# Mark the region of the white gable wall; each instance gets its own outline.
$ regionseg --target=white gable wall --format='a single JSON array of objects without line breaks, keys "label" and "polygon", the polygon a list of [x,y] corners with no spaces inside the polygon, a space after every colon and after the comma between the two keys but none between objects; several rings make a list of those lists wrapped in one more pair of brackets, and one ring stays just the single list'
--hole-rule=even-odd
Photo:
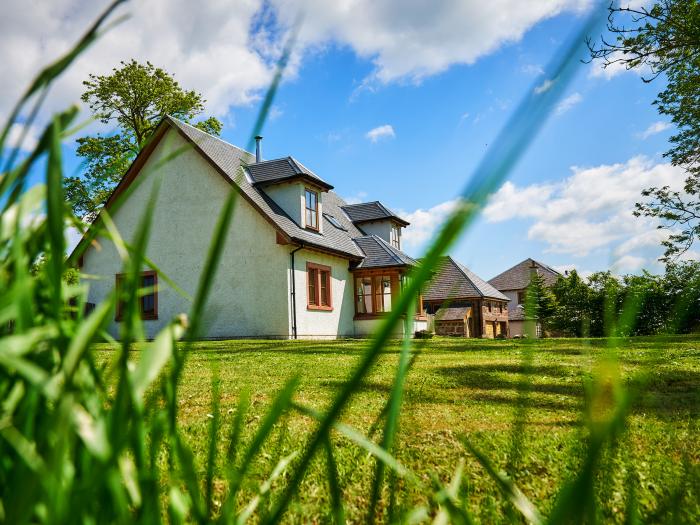
[{"label": "white gable wall", "polygon": [[[235,191],[211,165],[194,150],[187,149],[156,172],[146,174],[145,170],[171,151],[189,144],[174,131],[169,130],[133,183],[146,177],[112,218],[125,240],[132,241],[150,196],[154,180],[161,178],[162,182],[155,206],[147,254],[156,265],[190,295],[194,296],[218,216],[230,191]],[[276,244],[276,231],[264,217],[239,195],[216,278],[212,288],[203,325],[203,336],[213,338],[262,336],[289,337],[288,281],[289,277],[289,247]],[[82,272],[98,276],[98,280],[90,282],[89,302],[99,303],[115,286],[115,274],[122,272],[122,264],[112,244],[100,239],[101,251],[91,247],[84,254]],[[163,278],[159,276],[158,320],[144,322],[148,337],[152,337],[176,315],[190,310],[192,303],[167,286]],[[118,336],[118,323],[111,322],[110,333]]]},{"label": "white gable wall", "polygon": [[[265,187],[263,191],[279,205],[296,224],[303,228],[306,227],[305,191],[307,187],[304,183],[296,182],[279,183]],[[323,194],[320,190],[313,188],[318,194],[318,206],[319,232],[323,234],[323,221],[322,216],[323,210],[322,206]]]},{"label": "white gable wall", "polygon": [[[381,238],[391,245],[391,226],[395,222],[389,219],[384,219],[386,220],[373,221],[360,224],[360,229],[368,235],[375,235]],[[398,231],[401,238],[402,227],[399,226]]]}]

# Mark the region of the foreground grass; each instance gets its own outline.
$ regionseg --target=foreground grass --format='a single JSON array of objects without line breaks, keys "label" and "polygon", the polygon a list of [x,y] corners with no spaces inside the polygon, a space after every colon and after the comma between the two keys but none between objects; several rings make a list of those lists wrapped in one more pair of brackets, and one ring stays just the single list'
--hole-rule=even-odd
[{"label": "foreground grass", "polygon": [[[396,451],[397,458],[427,484],[434,474],[447,483],[461,460],[466,462],[461,490],[468,494],[471,509],[484,523],[499,521],[508,513],[493,482],[465,448],[462,439],[466,438],[489,456],[497,468],[510,473],[524,493],[545,512],[551,508],[556,491],[579,467],[586,434],[582,421],[585,385],[608,345],[604,340],[548,340],[532,342],[435,339],[425,342],[409,374]],[[698,481],[700,465],[698,417],[700,410],[700,339],[691,337],[617,339],[615,353],[624,379],[646,373],[646,383],[628,421],[628,431],[614,454],[605,454],[598,485],[603,519],[619,521],[633,484],[641,515],[647,521],[667,522],[673,518],[689,523],[700,521]],[[366,341],[221,341],[197,343],[188,358],[181,387],[179,421],[201,466],[206,465],[213,374],[220,378],[223,425],[219,446],[225,456],[227,433],[242,391],[249,390],[251,398],[244,439],[249,439],[271,400],[288,378],[297,375],[301,381],[294,401],[322,411],[358,359]],[[342,436],[334,435],[333,443],[349,521],[364,521],[374,460]],[[399,348],[397,344],[388,348],[342,418],[344,422],[377,439],[372,427],[386,401],[395,372]],[[244,502],[275,467],[276,458],[301,450],[315,422],[297,413],[288,415],[265,446],[264,460],[255,465],[255,475],[246,481],[249,492],[240,496]],[[320,458],[308,475],[287,519],[300,522],[329,521],[329,493],[324,462]],[[394,494],[398,506],[406,510],[421,502],[424,493],[411,483],[399,479]],[[523,367],[523,350],[533,349],[531,366]],[[218,474],[214,493],[223,492],[223,472]],[[522,429],[513,429],[517,413],[525,418]],[[103,346],[99,356],[108,362],[113,352]],[[387,505],[391,498],[386,494],[382,504]]]}]

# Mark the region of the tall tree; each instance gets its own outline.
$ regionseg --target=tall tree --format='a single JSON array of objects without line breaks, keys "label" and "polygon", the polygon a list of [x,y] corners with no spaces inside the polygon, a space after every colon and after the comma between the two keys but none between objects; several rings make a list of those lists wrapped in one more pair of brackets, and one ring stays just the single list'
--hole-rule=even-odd
[{"label": "tall tree", "polygon": [[670,229],[672,233],[664,243],[665,251],[663,260],[670,262],[688,250],[700,236],[700,3],[696,0],[661,0],[648,7],[632,7],[623,2],[621,7],[609,6],[608,29],[615,38],[611,41],[603,37],[600,42],[589,41],[591,58],[603,60],[603,67],[624,67],[628,69],[640,69],[644,82],[651,82],[661,75],[666,77],[667,83],[654,102],[660,114],[670,116],[678,131],[670,139],[671,147],[665,154],[674,165],[683,167],[689,172],[682,192],[666,186],[649,188],[643,191],[644,200],[636,205],[635,215],[659,218],[663,221],[660,227]]},{"label": "tall tree", "polygon": [[552,288],[558,306],[551,322],[557,331],[575,337],[590,336],[590,322],[591,318],[590,305],[591,289],[574,269],[566,276],[560,276]]},{"label": "tall tree", "polygon": [[596,337],[611,335],[609,331],[612,326],[617,324],[619,315],[620,305],[623,293],[623,287],[621,281],[609,271],[603,272],[596,272],[589,276],[587,282],[589,289],[588,297],[589,335]]},{"label": "tall tree", "polygon": [[538,272],[534,272],[530,280],[526,293],[525,309],[527,317],[535,319],[541,324],[543,334],[547,333],[551,325],[552,319],[556,310],[556,298],[542,275]]},{"label": "tall tree", "polygon": [[[205,101],[200,94],[192,90],[184,90],[170,74],[146,61],[144,65],[133,60],[122,63],[108,75],[91,75],[84,83],[86,89],[81,98],[87,103],[97,119],[106,124],[117,124],[118,130],[115,134],[88,136],[78,139],[77,154],[84,159],[85,171],[81,176],[64,178],[66,194],[75,214],[89,220],[94,218],[130,164],[146,144],[148,139],[160,121],[167,115],[189,122],[203,111]],[[194,125],[209,133],[220,135],[222,123],[212,116]]]}]

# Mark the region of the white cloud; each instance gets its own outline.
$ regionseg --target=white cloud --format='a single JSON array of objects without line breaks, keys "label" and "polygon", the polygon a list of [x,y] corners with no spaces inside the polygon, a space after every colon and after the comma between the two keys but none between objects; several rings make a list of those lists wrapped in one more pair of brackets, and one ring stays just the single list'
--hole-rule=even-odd
[{"label": "white cloud", "polygon": [[521,67],[521,72],[527,75],[540,75],[544,73],[544,70],[542,66],[538,64],[526,64]]},{"label": "white cloud", "polygon": [[[15,123],[10,127],[6,142],[6,147],[10,149],[18,147],[23,151],[31,151],[36,147],[39,137],[39,132],[34,125],[27,128],[24,124],[19,123]],[[23,140],[22,139],[22,134],[25,134]],[[20,140],[22,141],[20,145]]]},{"label": "white cloud", "polygon": [[574,264],[565,264],[552,267],[565,276],[569,272],[575,270],[582,279],[586,279],[591,276],[594,272],[590,270],[580,268],[578,265]]},{"label": "white cloud", "polygon": [[[417,80],[443,71],[455,64],[469,64],[509,43],[518,41],[535,24],[564,12],[579,12],[591,6],[591,0],[544,0],[534,3],[511,0],[478,1],[446,0],[437,7],[429,2],[405,2],[398,0],[348,0],[344,2],[322,2],[318,0],[271,0],[268,4],[258,0],[214,0],[202,3],[183,0],[135,0],[119,8],[115,15],[130,14],[129,18],[100,38],[53,86],[46,113],[65,108],[78,100],[83,88],[82,83],[89,73],[107,74],[124,59],[148,60],[174,74],[182,86],[202,92],[207,101],[206,111],[221,117],[226,115],[232,106],[255,102],[269,82],[289,28],[300,12],[304,15],[289,74],[293,76],[304,54],[334,44],[347,46],[360,56],[372,61],[375,67],[365,84],[390,82],[399,79]],[[0,61],[4,78],[13,80],[0,83],[0,121],[5,119],[11,107],[41,67],[58,58],[71,47],[104,7],[104,3],[81,0],[55,0],[48,2],[10,0],[3,5],[3,15],[0,19]]]},{"label": "white cloud", "polygon": [[401,210],[397,210],[398,215],[407,220],[410,224],[402,234],[402,249],[414,254],[429,241],[433,238],[437,230],[454,210],[459,201],[455,199],[441,203],[427,209],[418,209],[412,212],[408,212]]},{"label": "white cloud", "polygon": [[658,121],[653,123],[643,132],[638,135],[642,140],[644,140],[654,135],[662,132],[670,128],[671,124],[667,122],[662,121]]},{"label": "white cloud", "polygon": [[554,82],[554,81],[549,79],[545,79],[542,83],[534,88],[534,93],[537,94],[541,94],[547,91],[553,86]]},{"label": "white cloud", "polygon": [[[78,101],[83,88],[82,83],[90,73],[101,74],[109,73],[122,60],[148,60],[174,74],[176,79],[183,87],[201,92],[207,100],[207,111],[220,116],[225,115],[232,104],[245,104],[255,100],[260,90],[271,80],[274,58],[275,36],[264,33],[254,41],[249,36],[249,28],[254,21],[259,8],[258,2],[253,0],[198,2],[183,0],[135,0],[121,7],[115,15],[130,14],[129,18],[106,33],[72,65],[51,89],[47,111],[62,109]],[[3,8],[3,15],[0,19],[0,61],[5,81],[0,83],[0,120],[4,120],[15,102],[39,69],[57,58],[70,49],[104,7],[105,3],[80,0],[56,0],[49,2],[32,2],[21,0],[10,0]],[[267,34],[269,46],[263,46]]]},{"label": "white cloud", "polygon": [[368,194],[364,191],[360,191],[355,194],[351,196],[342,198],[348,204],[358,204],[364,202],[366,202]]},{"label": "white cloud", "polygon": [[591,61],[588,77],[593,78],[601,78],[609,80],[624,73],[629,72],[642,76],[648,76],[651,72],[650,68],[645,65],[639,66],[632,69],[627,69],[626,64],[620,60],[631,58],[625,56],[621,51],[615,51],[608,58],[608,63],[605,67],[605,62],[601,59]]},{"label": "white cloud", "polygon": [[647,263],[652,261],[661,253],[660,242],[668,236],[668,231],[656,229],[660,222],[652,219],[633,216],[634,204],[641,199],[640,191],[646,187],[670,185],[673,189],[681,189],[686,175],[683,170],[668,163],[656,164],[646,157],[635,157],[624,163],[585,168],[572,167],[572,174],[560,182],[549,184],[534,184],[521,188],[508,181],[493,195],[484,211],[486,222],[499,222],[516,219],[529,221],[528,238],[545,243],[548,251],[582,257],[599,250],[608,250],[613,264],[629,268],[634,260],[628,256],[645,257]]},{"label": "white cloud", "polygon": [[372,129],[365,134],[365,137],[373,143],[375,143],[382,139],[393,138],[395,137],[395,133],[393,128],[390,124],[385,124]]},{"label": "white cloud", "polygon": [[272,121],[276,120],[282,116],[283,116],[284,112],[279,106],[273,105],[270,109],[269,113],[269,117]]},{"label": "white cloud", "polygon": [[614,261],[612,268],[613,273],[621,274],[634,272],[643,269],[648,260],[644,257],[629,255],[625,255]]},{"label": "white cloud", "polygon": [[578,91],[561,100],[558,104],[555,109],[555,114],[560,115],[568,111],[583,100],[583,98]]},{"label": "white cloud", "polygon": [[516,42],[535,24],[564,12],[581,12],[593,3],[589,0],[541,0],[537,2],[524,2],[517,0],[494,0],[487,2],[475,0],[445,0],[437,4],[430,2],[407,2],[400,0],[349,0],[341,2],[313,0],[271,0],[280,10],[282,19],[289,23],[301,11],[304,17],[299,40],[304,43],[322,44],[331,40],[351,47],[358,55],[371,59],[376,66],[371,78],[383,83],[402,78],[417,81],[426,76],[441,72],[455,64],[470,64],[508,43]]}]

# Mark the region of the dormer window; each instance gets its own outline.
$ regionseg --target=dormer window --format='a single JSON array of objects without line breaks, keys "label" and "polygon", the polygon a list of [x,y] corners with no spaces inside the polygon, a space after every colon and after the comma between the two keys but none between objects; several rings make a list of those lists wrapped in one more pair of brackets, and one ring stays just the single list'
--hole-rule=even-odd
[{"label": "dormer window", "polygon": [[400,230],[398,225],[392,222],[390,232],[390,244],[395,248],[400,250]]},{"label": "dormer window", "polygon": [[319,230],[318,196],[318,192],[305,188],[305,227],[309,229]]}]

